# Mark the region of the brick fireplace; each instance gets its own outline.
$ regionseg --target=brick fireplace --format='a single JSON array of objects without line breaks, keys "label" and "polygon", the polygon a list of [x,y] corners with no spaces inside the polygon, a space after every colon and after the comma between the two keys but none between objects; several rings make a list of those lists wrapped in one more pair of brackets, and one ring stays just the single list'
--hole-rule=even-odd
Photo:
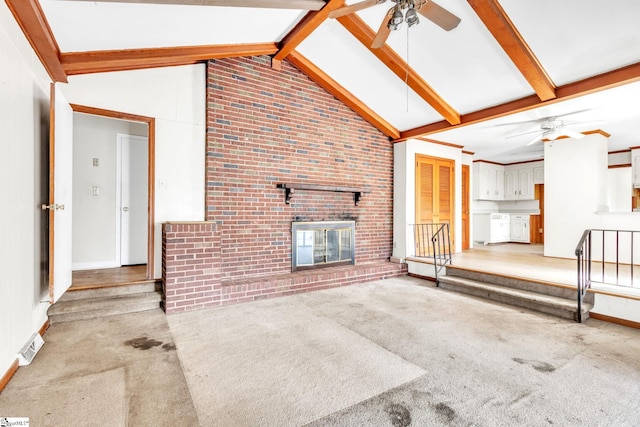
[{"label": "brick fireplace", "polygon": [[[270,58],[266,56],[212,60],[208,63],[207,89],[206,219],[214,225],[219,245],[216,259],[209,260],[219,279],[218,299],[209,305],[225,304],[406,274],[405,266],[388,262],[392,252],[393,166],[393,147],[388,138],[286,61],[279,72],[270,67]],[[310,270],[292,269],[292,224],[297,218],[309,222],[356,218],[354,229],[357,243],[353,248],[353,264]],[[292,191],[286,188],[286,183],[295,183],[299,188]],[[180,311],[191,308],[184,302]]]}]

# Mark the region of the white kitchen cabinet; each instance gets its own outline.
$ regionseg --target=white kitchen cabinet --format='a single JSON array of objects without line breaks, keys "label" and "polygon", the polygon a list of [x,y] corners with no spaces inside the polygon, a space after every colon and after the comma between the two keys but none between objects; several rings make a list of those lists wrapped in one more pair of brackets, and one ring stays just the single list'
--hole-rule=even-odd
[{"label": "white kitchen cabinet", "polygon": [[504,200],[504,170],[503,166],[482,162],[477,162],[473,164],[474,176],[474,199],[479,200]]},{"label": "white kitchen cabinet", "polygon": [[518,198],[519,183],[518,170],[513,169],[509,169],[504,171],[504,188],[505,186],[504,195],[504,200],[517,200]]},{"label": "white kitchen cabinet", "polygon": [[504,200],[534,200],[534,172],[532,167],[512,167],[508,166],[505,170],[504,175],[505,185]]},{"label": "white kitchen cabinet", "polygon": [[640,188],[640,149],[633,149],[632,152],[632,164],[633,186],[636,188]]},{"label": "white kitchen cabinet", "polygon": [[518,194],[518,200],[534,200],[534,172],[532,168],[525,168],[518,171],[518,179],[519,183]]},{"label": "white kitchen cabinet", "polygon": [[514,242],[530,243],[530,219],[529,215],[521,214],[510,214],[510,235],[509,240]]},{"label": "white kitchen cabinet", "polygon": [[533,177],[534,185],[537,184],[543,184],[544,182],[544,166],[542,165],[540,166],[534,166],[533,171]]}]

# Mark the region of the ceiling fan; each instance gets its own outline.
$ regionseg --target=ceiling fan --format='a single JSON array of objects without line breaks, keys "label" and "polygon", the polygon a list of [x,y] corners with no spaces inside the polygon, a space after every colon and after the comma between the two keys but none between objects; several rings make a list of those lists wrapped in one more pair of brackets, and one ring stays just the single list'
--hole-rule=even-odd
[{"label": "ceiling fan", "polygon": [[591,123],[593,121],[585,122],[568,122],[559,118],[583,112],[589,110],[581,110],[560,115],[551,116],[529,121],[508,123],[502,125],[511,125],[525,123],[536,123],[538,128],[537,130],[530,131],[507,136],[506,139],[531,134],[537,134],[530,142],[526,144],[528,146],[543,140],[554,140],[564,136],[576,139],[580,139],[584,137],[584,134],[567,128],[569,126],[579,124]]},{"label": "ceiling fan", "polygon": [[[388,10],[372,43],[371,48],[379,48],[384,45],[392,30],[398,30],[403,22],[407,22],[408,28],[419,23],[418,13],[442,28],[447,31],[454,29],[460,22],[460,18],[450,12],[432,1],[428,0],[392,0],[395,5]],[[336,18],[362,10],[385,2],[387,0],[366,0],[334,10],[329,15],[330,18]]]}]

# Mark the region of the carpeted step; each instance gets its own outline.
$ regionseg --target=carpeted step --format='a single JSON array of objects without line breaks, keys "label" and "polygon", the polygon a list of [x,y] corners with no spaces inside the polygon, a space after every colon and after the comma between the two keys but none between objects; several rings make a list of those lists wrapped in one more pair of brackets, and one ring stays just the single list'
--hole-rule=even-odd
[{"label": "carpeted step", "polygon": [[139,293],[162,291],[162,286],[161,281],[151,280],[138,283],[106,287],[104,286],[92,288],[78,289],[71,288],[65,292],[63,296],[59,300],[59,302],[74,301],[86,299],[108,298]]},{"label": "carpeted step", "polygon": [[[525,308],[573,320],[577,320],[577,303],[575,299],[570,299],[517,288],[513,288],[501,285],[459,277],[447,275],[439,278],[439,286],[442,288],[492,300],[498,302]],[[593,305],[589,302],[584,302],[582,309],[582,320],[585,321],[588,317],[589,312]],[[573,296],[575,297],[577,291],[573,290]]]},{"label": "carpeted step", "polygon": [[131,313],[155,309],[160,308],[162,299],[162,293],[155,291],[116,296],[65,301],[59,301],[50,307],[48,311],[49,320],[51,324],[80,320],[90,319],[120,314]]},{"label": "carpeted step", "polygon": [[451,276],[493,284],[511,288],[569,299],[576,299],[576,288],[573,286],[550,283],[531,279],[527,279],[466,269],[446,266],[446,276],[451,277]]}]

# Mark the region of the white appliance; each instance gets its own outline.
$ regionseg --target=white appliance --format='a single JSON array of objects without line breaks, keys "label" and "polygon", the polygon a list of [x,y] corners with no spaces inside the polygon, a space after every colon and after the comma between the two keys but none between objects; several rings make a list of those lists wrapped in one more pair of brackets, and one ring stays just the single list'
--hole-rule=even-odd
[{"label": "white appliance", "polygon": [[486,214],[473,214],[473,241],[477,244],[485,244],[506,242],[509,241],[510,235],[510,214],[490,213]]},{"label": "white appliance", "polygon": [[510,241],[510,214],[505,214],[495,213],[490,215],[490,224],[489,243],[499,243],[506,242]]}]

